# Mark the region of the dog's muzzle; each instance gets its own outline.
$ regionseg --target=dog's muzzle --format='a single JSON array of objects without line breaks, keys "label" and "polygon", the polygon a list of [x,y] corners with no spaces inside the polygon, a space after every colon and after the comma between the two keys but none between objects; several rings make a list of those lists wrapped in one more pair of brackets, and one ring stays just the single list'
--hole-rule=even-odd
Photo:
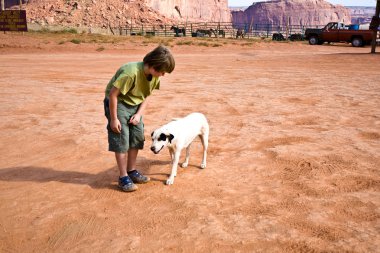
[{"label": "dog's muzzle", "polygon": [[156,154],[157,154],[161,151],[164,146],[163,146],[158,150],[156,150],[155,146],[151,146],[151,151]]}]

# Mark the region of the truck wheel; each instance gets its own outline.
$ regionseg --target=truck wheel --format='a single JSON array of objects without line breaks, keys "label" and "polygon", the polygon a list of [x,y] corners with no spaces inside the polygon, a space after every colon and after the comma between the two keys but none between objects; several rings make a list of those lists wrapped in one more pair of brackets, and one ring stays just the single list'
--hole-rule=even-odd
[{"label": "truck wheel", "polygon": [[360,37],[356,37],[352,39],[352,43],[351,41],[353,47],[359,47],[363,46],[363,41]]},{"label": "truck wheel", "polygon": [[310,45],[314,45],[318,44],[318,37],[316,36],[311,36],[309,39],[309,43]]}]

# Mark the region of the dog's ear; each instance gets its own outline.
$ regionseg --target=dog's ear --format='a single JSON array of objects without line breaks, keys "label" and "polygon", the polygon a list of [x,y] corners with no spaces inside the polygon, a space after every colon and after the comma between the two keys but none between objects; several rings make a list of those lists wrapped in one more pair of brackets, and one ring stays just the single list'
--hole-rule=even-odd
[{"label": "dog's ear", "polygon": [[170,144],[171,142],[174,138],[174,135],[170,134],[168,137]]}]

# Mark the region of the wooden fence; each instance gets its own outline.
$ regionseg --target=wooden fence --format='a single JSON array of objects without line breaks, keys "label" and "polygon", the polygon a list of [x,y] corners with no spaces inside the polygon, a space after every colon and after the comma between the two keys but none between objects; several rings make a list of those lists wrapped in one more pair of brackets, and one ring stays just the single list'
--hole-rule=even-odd
[{"label": "wooden fence", "polygon": [[[254,24],[252,25],[243,23],[239,24],[235,24],[224,22],[204,22],[202,23],[193,23],[169,25],[132,25],[128,24],[124,26],[114,27],[110,27],[111,33],[115,35],[140,36],[182,37],[213,37],[236,38],[238,35],[243,34],[244,38],[261,37],[271,37],[275,33],[280,33],[287,37],[293,34],[304,34],[305,29],[310,27],[296,25],[282,26],[271,24]],[[311,27],[316,28],[317,26]]]}]

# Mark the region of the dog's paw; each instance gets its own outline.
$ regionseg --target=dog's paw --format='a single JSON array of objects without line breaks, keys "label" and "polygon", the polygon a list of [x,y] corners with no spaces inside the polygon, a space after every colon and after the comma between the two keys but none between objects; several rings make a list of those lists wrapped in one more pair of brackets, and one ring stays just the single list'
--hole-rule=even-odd
[{"label": "dog's paw", "polygon": [[168,178],[166,181],[166,185],[172,185],[174,182],[174,178]]},{"label": "dog's paw", "polygon": [[181,167],[184,168],[188,167],[188,163],[185,162],[181,164]]},{"label": "dog's paw", "polygon": [[207,168],[206,167],[206,163],[203,163],[199,166],[203,169]]}]

